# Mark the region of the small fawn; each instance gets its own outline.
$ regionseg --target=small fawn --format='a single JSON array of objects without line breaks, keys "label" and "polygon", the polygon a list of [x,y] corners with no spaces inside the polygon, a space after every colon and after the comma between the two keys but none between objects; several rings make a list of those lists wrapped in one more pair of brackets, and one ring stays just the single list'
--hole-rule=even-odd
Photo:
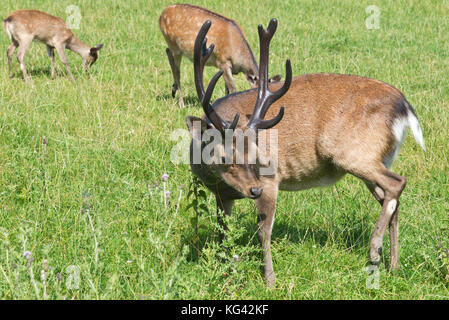
[{"label": "small fawn", "polygon": [[[176,91],[179,91],[179,108],[184,107],[180,83],[180,68],[182,56],[185,56],[192,61],[196,35],[206,19],[212,21],[213,25],[209,33],[210,41],[215,44],[215,49],[207,63],[220,69],[223,70],[227,93],[237,91],[233,81],[232,75],[243,72],[253,88],[258,86],[258,66],[251,49],[241,28],[235,21],[203,8],[186,4],[178,4],[167,7],[162,13],[159,20],[160,29],[167,43],[168,47],[166,51],[172,71],[174,79],[174,83],[172,89],[172,96],[175,97]],[[275,76],[273,80],[279,80],[279,76]]]},{"label": "small fawn", "polygon": [[[223,71],[216,73],[205,92],[203,85],[203,67],[214,49],[212,45],[207,49],[205,37],[211,25],[211,21],[206,21],[196,39],[194,57],[195,82],[197,93],[205,114],[202,119],[190,116],[185,119],[193,139],[190,148],[191,170],[216,195],[218,222],[223,224],[220,213],[231,214],[234,200],[244,198],[255,199],[258,211],[258,235],[263,248],[265,278],[269,286],[274,286],[275,281],[270,244],[278,190],[295,191],[334,184],[347,173],[362,179],[382,208],[370,241],[370,260],[373,265],[380,264],[383,239],[388,225],[390,230],[390,269],[399,268],[398,244],[398,228],[399,198],[406,184],[405,178],[389,170],[409,126],[418,143],[424,148],[424,139],[414,110],[399,90],[383,82],[358,76],[334,74],[309,74],[293,78],[290,60],[286,64],[286,79],[284,83],[268,85],[268,69],[269,45],[277,27],[277,21],[272,18],[266,30],[259,24],[260,56],[259,87],[224,97],[210,104],[213,89]],[[230,129],[233,134],[231,148],[226,148],[224,143],[220,142],[213,147],[214,161],[195,161],[195,150],[210,151],[210,136],[203,135],[206,130],[212,128],[225,138]],[[247,133],[252,131],[257,133],[257,138],[253,144],[257,150],[256,162],[251,163],[247,160],[239,163],[236,159],[249,159],[249,147],[243,151],[236,147],[235,140],[243,135],[246,145],[250,144]],[[276,155],[264,153],[260,153],[259,137],[276,129],[278,140]],[[275,162],[274,171],[269,175],[261,174],[262,169],[268,167]]]},{"label": "small fawn", "polygon": [[103,43],[94,47],[90,47],[77,38],[62,19],[37,10],[18,10],[9,15],[4,21],[5,30],[11,40],[11,44],[7,50],[10,79],[13,77],[12,68],[12,58],[15,51],[18,48],[17,58],[25,80],[28,84],[31,78],[27,73],[25,65],[25,56],[28,49],[33,41],[37,41],[46,44],[47,52],[51,62],[51,76],[55,79],[55,61],[54,50],[55,48],[68,73],[72,81],[75,82],[75,80],[69,66],[65,51],[66,48],[79,54],[83,60],[83,69],[86,70],[96,62],[98,58],[98,51],[103,47]]}]

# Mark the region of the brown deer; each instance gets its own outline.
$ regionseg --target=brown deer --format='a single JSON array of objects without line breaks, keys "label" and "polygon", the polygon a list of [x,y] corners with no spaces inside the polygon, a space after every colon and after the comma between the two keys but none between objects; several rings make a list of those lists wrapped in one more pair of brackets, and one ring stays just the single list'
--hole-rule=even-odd
[{"label": "brown deer", "polygon": [[[176,91],[179,91],[179,107],[184,109],[184,105],[180,83],[180,68],[182,56],[186,56],[189,60],[193,60],[193,52],[196,35],[203,24],[206,20],[212,21],[213,25],[209,34],[210,40],[214,43],[216,48],[207,64],[211,65],[223,70],[227,93],[234,93],[236,89],[231,75],[243,72],[253,88],[258,86],[258,66],[244,33],[238,23],[232,20],[213,12],[203,8],[187,4],[178,4],[167,7],[162,13],[159,20],[160,29],[167,43],[168,47],[166,51],[172,71],[174,79],[174,83],[172,89],[172,96],[175,97]],[[278,81],[280,76],[274,76],[273,80]]]},{"label": "brown deer", "polygon": [[46,44],[47,52],[51,62],[51,76],[55,79],[55,61],[54,50],[55,48],[68,73],[72,81],[75,82],[74,78],[69,66],[65,51],[66,48],[79,54],[83,60],[83,69],[86,70],[96,62],[98,58],[98,51],[103,47],[103,43],[94,47],[90,47],[77,38],[62,19],[37,10],[18,10],[9,15],[4,21],[5,30],[11,40],[11,44],[7,50],[10,79],[13,77],[12,68],[12,58],[15,51],[18,48],[17,58],[25,80],[28,84],[31,78],[27,73],[25,65],[25,56],[28,49],[33,41],[37,41]]},{"label": "brown deer", "polygon": [[[258,210],[258,235],[263,248],[265,276],[268,286],[273,286],[275,282],[270,245],[278,190],[293,191],[334,184],[348,172],[363,180],[382,208],[370,241],[370,262],[376,266],[380,264],[384,233],[389,225],[391,242],[390,257],[390,269],[399,268],[398,245],[398,224],[399,198],[406,184],[406,179],[388,169],[397,153],[409,125],[415,138],[424,150],[425,146],[422,134],[415,112],[399,90],[383,82],[358,76],[334,74],[310,74],[292,78],[290,60],[286,64],[286,79],[284,83],[268,85],[268,67],[269,45],[277,27],[277,21],[272,18],[266,30],[259,24],[260,53],[259,88],[241,92],[219,99],[211,105],[210,100],[215,85],[222,72],[216,73],[205,92],[203,85],[203,67],[214,49],[212,45],[207,49],[205,36],[211,25],[210,21],[205,22],[196,39],[194,64],[196,89],[205,114],[202,119],[188,116],[186,120],[192,139],[190,151],[191,169],[216,196],[218,219],[221,224],[220,211],[231,214],[234,200],[245,197],[255,199]],[[257,132],[256,147],[258,152],[255,164],[250,164],[248,150],[243,150],[245,162],[239,164],[236,160],[243,152],[234,146],[227,152],[224,143],[218,143],[213,150],[215,161],[207,163],[202,159],[196,163],[192,160],[196,148],[203,152],[210,145],[203,135],[210,127],[223,136],[230,130],[234,130],[234,138],[251,131]],[[268,156],[262,156],[258,142],[262,133],[278,131],[277,161],[271,153],[271,148]],[[276,165],[271,175],[261,175],[260,171],[273,161]],[[230,157],[231,161],[222,158]]]}]

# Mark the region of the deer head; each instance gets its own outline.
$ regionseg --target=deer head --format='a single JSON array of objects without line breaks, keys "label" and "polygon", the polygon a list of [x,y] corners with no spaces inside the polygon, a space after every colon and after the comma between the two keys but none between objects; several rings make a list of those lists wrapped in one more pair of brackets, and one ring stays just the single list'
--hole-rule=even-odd
[{"label": "deer head", "polygon": [[94,47],[90,48],[88,54],[83,57],[83,68],[85,71],[90,67],[97,61],[98,57],[98,51],[102,49],[104,45],[103,44],[99,44]]},{"label": "deer head", "polygon": [[214,49],[214,45],[206,46],[207,40],[206,35],[211,25],[209,20],[204,23],[197,36],[194,48],[194,70],[196,90],[205,114],[203,119],[190,116],[186,118],[187,125],[192,136],[191,153],[191,164],[192,170],[204,183],[213,192],[227,198],[234,199],[245,197],[256,199],[262,195],[263,189],[263,184],[260,178],[260,168],[268,165],[270,159],[261,155],[259,151],[259,130],[266,130],[274,127],[282,120],[285,108],[281,107],[275,118],[264,120],[265,115],[272,104],[283,96],[289,89],[292,79],[292,71],[290,61],[286,60],[286,80],[280,89],[273,92],[269,90],[268,63],[270,42],[277,28],[277,20],[272,18],[266,30],[260,24],[258,28],[260,44],[260,60],[258,93],[253,112],[247,123],[242,125],[239,121],[240,114],[235,114],[231,122],[226,121],[215,111],[215,107],[222,104],[227,105],[233,95],[217,100],[214,104],[210,104],[211,97],[215,86],[224,71],[219,71],[211,80],[205,91],[203,84],[203,72],[205,64]]}]

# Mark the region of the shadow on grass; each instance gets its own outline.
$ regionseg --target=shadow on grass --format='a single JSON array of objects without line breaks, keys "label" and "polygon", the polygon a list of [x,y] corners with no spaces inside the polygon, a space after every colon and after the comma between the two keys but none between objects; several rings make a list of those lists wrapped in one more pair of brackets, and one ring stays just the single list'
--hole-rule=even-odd
[{"label": "shadow on grass", "polygon": [[330,241],[335,244],[340,245],[348,249],[358,249],[368,247],[371,233],[370,227],[364,224],[360,224],[356,226],[352,225],[344,225],[343,228],[335,226],[335,229],[327,229],[315,226],[304,227],[298,228],[284,222],[280,222],[279,224],[275,225],[272,236],[272,240],[279,238],[287,238],[290,242],[299,243],[312,241],[317,245],[323,247]]},{"label": "shadow on grass", "polygon": [[[46,68],[33,68],[33,69],[28,71],[29,74],[33,77],[50,77],[51,79],[51,71],[50,67]],[[59,76],[59,74],[56,75]]]},{"label": "shadow on grass", "polygon": [[[51,71],[50,67],[48,68],[34,68],[30,70],[26,70],[29,76],[30,74],[31,78],[50,78],[48,79],[53,80],[51,77]],[[55,79],[60,78],[68,77],[69,78],[68,74],[65,72],[60,72],[56,71],[56,74]],[[13,75],[12,79],[22,79],[23,81],[23,73],[21,72],[14,72]],[[73,74],[75,78],[80,75],[75,71],[72,71]]]},{"label": "shadow on grass", "polygon": [[[308,225],[301,227],[282,220],[275,222],[272,235],[272,242],[281,239],[287,239],[289,242],[298,244],[302,243],[311,242],[318,246],[323,247],[330,243],[351,251],[359,252],[364,255],[364,249],[366,248],[366,255],[368,255],[369,244],[372,231],[372,226],[369,221],[369,214],[366,218],[355,223],[349,219],[329,226],[312,226]],[[211,225],[202,227],[197,236],[193,230],[188,230],[182,237],[182,245],[187,245],[189,248],[188,261],[197,261],[203,248],[207,247],[209,241],[219,241],[218,230]],[[242,237],[236,241],[236,244],[244,246],[250,244],[255,245],[259,245],[257,233],[257,222],[245,219],[243,226],[246,231]],[[387,241],[388,235],[383,240]]]},{"label": "shadow on grass", "polygon": [[[199,102],[198,97],[189,95],[183,97],[184,103],[186,107],[195,107],[199,106]],[[177,103],[178,99],[178,96],[176,95],[174,99],[171,94],[172,93],[165,93],[163,94],[159,94],[156,96],[156,100],[159,101],[175,100]]]}]

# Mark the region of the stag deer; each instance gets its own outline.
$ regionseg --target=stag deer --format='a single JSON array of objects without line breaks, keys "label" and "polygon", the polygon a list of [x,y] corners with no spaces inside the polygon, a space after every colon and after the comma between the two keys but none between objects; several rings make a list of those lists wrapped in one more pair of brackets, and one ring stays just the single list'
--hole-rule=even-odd
[{"label": "stag deer", "polygon": [[[269,45],[277,27],[277,21],[272,18],[266,30],[259,24],[260,55],[259,88],[241,92],[219,99],[211,106],[210,101],[215,84],[223,72],[218,72],[213,78],[205,91],[203,87],[203,70],[205,63],[214,50],[213,44],[207,49],[205,36],[211,25],[210,20],[205,23],[198,34],[195,45],[194,69],[196,90],[205,113],[202,119],[190,116],[185,119],[192,137],[190,152],[191,169],[216,196],[218,219],[220,223],[220,212],[231,214],[234,200],[246,197],[256,200],[258,211],[258,235],[263,248],[265,278],[269,286],[273,286],[275,282],[270,245],[278,191],[282,190],[293,191],[334,184],[347,173],[362,179],[382,208],[370,241],[370,262],[375,265],[380,264],[384,233],[389,224],[391,242],[390,257],[390,269],[399,268],[398,247],[398,220],[399,198],[406,184],[406,179],[388,169],[397,153],[409,125],[416,140],[424,150],[424,140],[415,112],[399,90],[383,82],[358,76],[334,74],[310,74],[292,78],[290,60],[286,61],[286,79],[284,83],[268,85],[268,69]],[[231,150],[221,142],[214,147],[214,161],[205,163],[204,159],[195,164],[192,157],[196,146],[201,151],[210,146],[203,134],[205,130],[213,128],[223,136],[232,129],[236,137],[239,128],[244,135],[251,130],[257,132],[257,136],[278,130],[277,162],[271,154],[263,157],[256,138],[255,147],[258,151],[255,164],[249,164],[248,150],[243,150],[245,162],[239,164],[236,160],[243,153],[231,143]],[[277,163],[272,175],[261,175],[260,171],[272,162]],[[223,156],[230,157],[231,161],[223,164]],[[267,115],[271,120],[264,120]]]},{"label": "stag deer", "polygon": [[[167,43],[168,47],[166,51],[173,75],[174,81],[172,89],[172,96],[175,97],[176,91],[179,91],[179,107],[184,109],[184,105],[180,83],[180,66],[183,55],[192,60],[193,55],[195,39],[198,32],[204,21],[209,20],[213,22],[214,27],[211,28],[209,35],[210,39],[215,45],[216,48],[207,64],[217,67],[223,71],[226,87],[226,92],[234,93],[236,89],[231,75],[243,72],[253,88],[257,87],[258,83],[258,66],[244,33],[239,25],[234,21],[218,14],[203,8],[186,4],[178,4],[167,7],[162,13],[159,20],[160,29]],[[276,76],[271,80],[276,81],[280,80],[280,76]]]},{"label": "stag deer", "polygon": [[94,47],[90,47],[77,38],[69,28],[64,20],[40,11],[34,10],[18,10],[9,15],[4,21],[4,25],[6,32],[11,40],[11,44],[7,50],[10,79],[13,77],[12,68],[12,58],[15,51],[18,48],[17,58],[25,80],[28,84],[31,78],[27,73],[25,65],[25,56],[28,49],[33,41],[37,41],[46,44],[47,52],[51,62],[51,76],[55,79],[55,61],[54,50],[55,48],[68,73],[72,81],[75,82],[72,72],[71,72],[65,52],[65,47],[79,54],[83,60],[83,69],[86,70],[98,60],[98,51],[103,47],[103,43]]}]

